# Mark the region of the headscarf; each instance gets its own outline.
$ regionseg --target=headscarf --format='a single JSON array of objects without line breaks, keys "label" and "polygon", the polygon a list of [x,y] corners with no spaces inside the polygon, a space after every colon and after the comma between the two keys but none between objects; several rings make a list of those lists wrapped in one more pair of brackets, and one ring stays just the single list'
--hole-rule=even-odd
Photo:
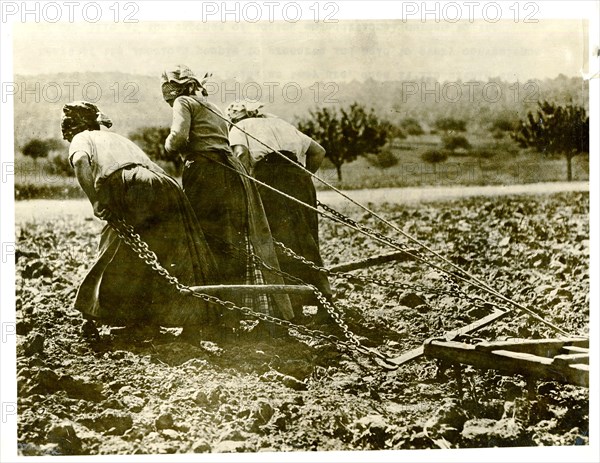
[{"label": "headscarf", "polygon": [[76,101],[64,105],[62,110],[63,114],[61,122],[61,127],[64,139],[68,140],[72,139],[75,135],[85,130],[98,130],[101,124],[108,128],[112,127],[112,121],[105,114],[100,111],[96,105],[86,101]]},{"label": "headscarf", "polygon": [[188,66],[179,64],[172,70],[168,71],[164,71],[161,77],[163,98],[167,101],[171,101],[187,92],[190,87],[193,93],[194,93],[200,90],[203,96],[208,96],[208,93],[204,85],[208,79],[212,74],[206,73],[201,81],[194,74]]},{"label": "headscarf", "polygon": [[253,117],[259,117],[263,116],[260,111],[260,110],[264,105],[258,101],[250,100],[245,100],[241,101],[237,101],[230,104],[227,109],[227,114],[230,120],[234,123],[246,118]]}]

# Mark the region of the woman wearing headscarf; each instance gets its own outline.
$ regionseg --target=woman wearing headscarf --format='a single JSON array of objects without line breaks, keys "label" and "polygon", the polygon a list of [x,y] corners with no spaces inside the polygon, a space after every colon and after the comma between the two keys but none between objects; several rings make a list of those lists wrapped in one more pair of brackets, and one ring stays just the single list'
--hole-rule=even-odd
[{"label": "woman wearing headscarf", "polygon": [[[161,265],[182,283],[188,285],[200,285],[214,282],[218,279],[216,265],[189,202],[177,182],[151,161],[137,145],[121,135],[103,130],[100,126],[111,127],[113,123],[92,103],[82,101],[66,104],[63,108],[61,127],[64,139],[70,142],[69,159],[81,186],[93,206],[94,214],[101,219],[124,219],[156,255]],[[135,327],[153,327],[155,334],[159,326],[183,326],[185,335],[199,336],[198,330],[219,324],[220,313],[219,309],[189,295],[182,295],[135,253],[107,224],[102,231],[97,259],[81,283],[76,298],[75,307],[82,312],[87,321],[83,331],[96,336],[94,320],[111,325]]]},{"label": "woman wearing headscarf", "polygon": [[[317,208],[316,193],[311,176],[302,167],[313,173],[318,170],[325,156],[325,151],[319,144],[287,122],[273,115],[261,113],[262,104],[254,101],[233,102],[227,109],[228,117],[235,125],[230,131],[229,139],[235,154],[244,164],[256,179],[313,207]],[[319,248],[318,223],[317,212],[302,205],[268,188],[259,186],[259,190],[274,239],[281,242],[296,253],[319,266],[323,266]],[[331,288],[326,275],[287,255],[278,249],[278,256],[281,268],[285,272],[316,286],[325,296],[331,297]],[[291,297],[295,312],[299,313],[304,305],[315,304],[315,298]],[[323,317],[327,318],[327,314],[322,312]]]},{"label": "woman wearing headscarf", "polygon": [[[165,143],[166,152],[179,153],[184,161],[182,181],[184,190],[198,218],[217,263],[223,284],[282,284],[283,280],[278,274],[258,264],[250,255],[255,254],[270,266],[280,269],[271,234],[257,189],[248,179],[240,175],[245,169],[239,160],[233,156],[228,137],[228,122],[219,109],[207,100],[207,92],[204,85],[208,75],[200,82],[187,66],[179,65],[175,69],[165,72],[162,77],[162,90],[164,99],[174,109],[170,133]],[[256,311],[289,320],[294,316],[288,295],[282,294],[256,297],[248,296],[231,298],[233,302],[251,307]]]}]

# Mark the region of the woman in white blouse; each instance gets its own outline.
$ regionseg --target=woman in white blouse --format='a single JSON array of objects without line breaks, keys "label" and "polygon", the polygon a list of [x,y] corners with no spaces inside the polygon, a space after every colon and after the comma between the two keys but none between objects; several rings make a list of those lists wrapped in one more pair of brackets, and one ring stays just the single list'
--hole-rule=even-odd
[{"label": "woman in white blouse", "polygon": [[[111,128],[112,122],[91,103],[82,101],[64,105],[61,125],[63,137],[70,142],[69,159],[80,184],[93,206],[94,214],[101,219],[124,219],[157,256],[162,266],[185,285],[201,285],[218,281],[216,265],[189,202],[177,182],[151,161],[138,146],[126,138],[112,132],[101,130],[101,125]],[[184,335],[198,337],[220,323],[220,309],[188,295],[182,295],[148,265],[107,225],[102,231],[97,258],[78,289],[75,305],[84,315],[87,321],[84,327],[84,334],[98,337],[94,321],[112,325],[129,326],[131,335],[155,335],[159,326],[184,326]]]},{"label": "woman in white blouse", "polygon": [[[301,166],[314,173],[318,170],[325,156],[325,151],[319,144],[287,122],[275,116],[261,113],[262,104],[247,101],[232,103],[227,110],[228,116],[235,125],[230,128],[229,140],[234,152],[256,179],[309,205],[316,208],[316,191],[310,175]],[[265,187],[259,186],[259,190],[272,234],[275,239],[290,248],[297,254],[320,266],[323,266],[319,248],[318,217],[316,212]],[[315,286],[327,297],[331,297],[331,288],[326,275],[297,260],[289,257],[278,249],[278,258],[282,270],[289,274]],[[303,306],[318,304],[315,298],[291,296],[295,316],[301,316]],[[328,321],[326,312],[322,310],[319,318],[324,321]]]}]

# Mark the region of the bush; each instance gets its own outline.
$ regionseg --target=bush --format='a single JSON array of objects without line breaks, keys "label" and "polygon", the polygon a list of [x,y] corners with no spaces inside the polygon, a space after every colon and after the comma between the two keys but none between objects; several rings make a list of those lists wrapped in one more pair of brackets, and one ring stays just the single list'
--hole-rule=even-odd
[{"label": "bush", "polygon": [[450,117],[443,118],[438,118],[435,122],[435,128],[441,131],[454,132],[462,132],[466,131],[466,120],[462,119],[458,119]]},{"label": "bush", "polygon": [[406,118],[401,121],[400,126],[407,134],[412,135],[420,135],[424,134],[424,130],[422,128],[420,124],[416,119],[412,118]]},{"label": "bush", "polygon": [[502,117],[495,120],[491,125],[490,129],[493,133],[498,132],[510,132],[515,130],[518,126],[518,121],[511,119],[507,117]]},{"label": "bush", "polygon": [[476,157],[482,159],[489,159],[495,156],[497,154],[493,151],[488,149],[481,149],[472,153],[474,157]]},{"label": "bush", "polygon": [[370,154],[366,156],[368,161],[372,166],[377,167],[383,169],[391,167],[398,164],[398,159],[390,149],[383,149],[377,154]]},{"label": "bush", "polygon": [[73,167],[69,164],[68,156],[64,153],[59,153],[49,157],[46,166],[47,171],[51,174],[63,176],[74,176],[74,172]]},{"label": "bush", "polygon": [[398,139],[405,139],[407,138],[407,134],[403,128],[384,121],[383,124],[387,124],[388,138],[389,140]]},{"label": "bush", "polygon": [[497,140],[503,139],[505,134],[505,132],[497,129],[497,130],[492,131],[492,137]]},{"label": "bush", "polygon": [[471,148],[471,146],[467,138],[461,135],[444,135],[442,138],[442,143],[444,148],[454,153],[457,149],[463,149],[467,150]]},{"label": "bush", "polygon": [[425,162],[429,163],[433,165],[435,171],[436,164],[446,161],[448,158],[448,153],[443,150],[434,149],[425,151],[421,156],[421,159]]}]

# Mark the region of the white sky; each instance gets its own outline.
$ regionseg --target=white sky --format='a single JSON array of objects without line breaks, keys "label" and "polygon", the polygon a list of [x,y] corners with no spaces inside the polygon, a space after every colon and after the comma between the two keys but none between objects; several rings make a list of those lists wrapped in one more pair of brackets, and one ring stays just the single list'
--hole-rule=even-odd
[{"label": "white sky", "polygon": [[503,20],[496,23],[483,21],[451,23],[391,20],[341,21],[336,24],[310,21],[262,23],[182,22],[141,22],[137,24],[111,23],[38,23],[16,24],[14,30],[14,73],[27,75],[63,72],[115,71],[156,76],[173,63],[186,63],[198,74],[208,71],[222,78],[250,78],[267,82],[277,79],[293,80],[301,82],[334,80],[338,81],[361,80],[370,77],[381,80],[400,80],[413,76],[431,76],[442,79],[485,79],[498,76],[508,80],[554,77],[561,73],[574,77],[587,69],[588,41],[588,23],[584,20],[541,20],[536,24]]}]

